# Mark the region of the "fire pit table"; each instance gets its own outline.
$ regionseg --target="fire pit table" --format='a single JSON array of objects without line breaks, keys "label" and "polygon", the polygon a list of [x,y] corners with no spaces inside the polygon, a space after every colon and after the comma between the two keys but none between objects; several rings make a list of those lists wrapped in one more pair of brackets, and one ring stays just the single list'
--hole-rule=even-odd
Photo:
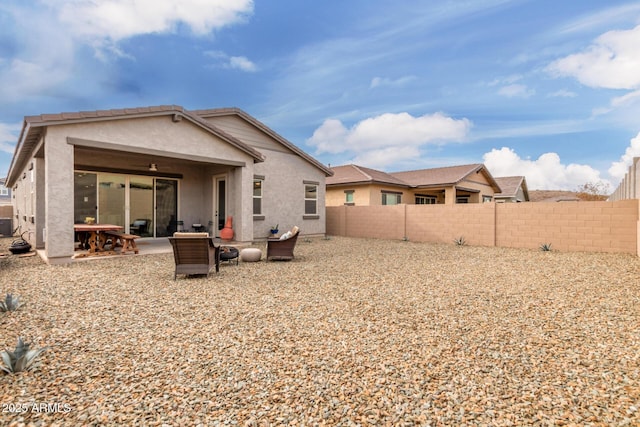
[{"label": "fire pit table", "polygon": [[226,261],[230,263],[235,259],[236,261],[236,265],[238,265],[238,262],[239,252],[237,248],[229,246],[222,246],[220,250],[220,261]]}]

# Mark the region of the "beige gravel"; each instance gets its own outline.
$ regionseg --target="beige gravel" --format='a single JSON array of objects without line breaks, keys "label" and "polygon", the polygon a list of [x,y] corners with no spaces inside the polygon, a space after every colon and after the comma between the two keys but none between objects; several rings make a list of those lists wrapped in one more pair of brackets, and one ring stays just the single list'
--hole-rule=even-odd
[{"label": "beige gravel", "polygon": [[[20,335],[38,347],[50,346],[37,370],[15,375],[0,375],[0,425],[300,425],[595,425],[599,426],[640,425],[640,260],[630,255],[550,252],[346,238],[299,239],[294,262],[224,264],[218,276],[173,280],[172,254],[125,256],[61,266],[46,266],[37,257],[0,259],[0,293],[17,293],[27,305],[18,312],[0,315],[0,347],[12,348]],[[11,241],[0,239],[0,253]]]}]

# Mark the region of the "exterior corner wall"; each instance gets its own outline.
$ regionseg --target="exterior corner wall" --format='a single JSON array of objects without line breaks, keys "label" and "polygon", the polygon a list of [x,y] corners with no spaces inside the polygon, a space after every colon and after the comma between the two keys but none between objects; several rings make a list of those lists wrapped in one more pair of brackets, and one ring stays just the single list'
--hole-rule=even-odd
[{"label": "exterior corner wall", "polygon": [[44,160],[44,185],[45,189],[44,200],[45,255],[49,259],[64,258],[73,256],[74,250],[74,235],[73,230],[74,208],[74,147],[67,143],[63,129],[54,127],[49,129],[45,138],[44,149],[45,153]]},{"label": "exterior corner wall", "polygon": [[[270,226],[278,224],[281,232],[286,232],[295,226],[299,227],[302,235],[324,235],[326,231],[326,224],[325,181],[326,177],[325,173],[298,155],[288,151],[265,150],[266,156],[265,161],[254,165],[254,173],[263,176],[262,214],[264,220],[253,221],[253,239],[263,239],[268,237]],[[317,184],[317,196],[316,215],[305,215],[305,182]]]}]

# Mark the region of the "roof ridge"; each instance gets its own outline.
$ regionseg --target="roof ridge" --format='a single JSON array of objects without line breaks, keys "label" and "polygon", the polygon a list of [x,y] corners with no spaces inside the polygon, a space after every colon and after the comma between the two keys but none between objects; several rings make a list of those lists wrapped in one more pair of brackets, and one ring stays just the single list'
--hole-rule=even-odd
[{"label": "roof ridge", "polygon": [[351,166],[361,173],[362,174],[368,179],[373,181],[373,177],[369,174],[363,171],[360,166],[353,164],[349,165]]},{"label": "roof ridge", "polygon": [[430,170],[445,169],[468,167],[474,166],[475,167],[480,166],[484,166],[484,164],[482,163],[468,163],[470,164],[457,165],[443,166],[431,168],[425,168],[409,170],[403,171],[389,172],[389,174],[394,175],[394,174],[405,173],[418,172]]}]

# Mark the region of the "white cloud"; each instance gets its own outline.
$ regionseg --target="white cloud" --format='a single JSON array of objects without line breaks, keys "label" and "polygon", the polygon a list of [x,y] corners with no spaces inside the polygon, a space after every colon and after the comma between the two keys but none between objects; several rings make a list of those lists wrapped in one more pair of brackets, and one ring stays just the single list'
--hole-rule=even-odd
[{"label": "white cloud", "polygon": [[10,165],[11,156],[14,152],[19,135],[22,126],[21,122],[12,124],[10,123],[0,123],[0,152],[10,154],[8,155],[0,155],[0,178],[5,177]]},{"label": "white cloud", "polygon": [[552,152],[542,154],[537,160],[523,159],[512,149],[505,146],[500,149],[494,149],[483,155],[484,163],[494,176],[525,176],[529,188],[533,190],[573,190],[586,183],[590,182],[595,183],[601,181],[609,185],[607,181],[601,179],[600,172],[588,165],[574,164],[563,164],[558,154]]},{"label": "white cloud", "polygon": [[356,160],[364,166],[381,167],[402,160],[415,158],[419,153],[420,148],[429,144],[439,144],[465,141],[473,124],[467,119],[454,119],[441,113],[415,117],[405,112],[396,114],[387,113],[360,121],[349,129],[338,119],[328,119],[314,132],[312,137],[307,140],[308,145],[316,148],[316,154],[327,153],[339,153],[350,152],[356,154]]},{"label": "white cloud", "polygon": [[577,96],[578,95],[574,92],[570,91],[566,89],[562,89],[560,90],[559,90],[549,94],[548,97],[573,98]]},{"label": "white cloud", "polygon": [[414,80],[416,80],[416,76],[405,76],[394,80],[388,78],[378,77],[374,77],[370,84],[370,88],[373,89],[379,87],[402,87]]},{"label": "white cloud", "polygon": [[357,153],[373,150],[383,150],[388,148],[417,147],[427,144],[433,144],[465,140],[472,125],[468,118],[457,120],[440,113],[415,117],[405,112],[396,114],[387,113],[360,121],[348,130],[339,119],[328,119],[315,131],[312,137],[307,140],[307,144],[316,147],[316,153],[337,153],[349,151]]},{"label": "white cloud", "polygon": [[626,94],[622,96],[613,98],[611,101],[611,105],[615,107],[632,104],[640,100],[640,90],[636,90]]},{"label": "white cloud", "polygon": [[[74,88],[78,87],[77,81],[84,77],[78,68],[88,65],[78,61],[79,45],[93,46],[97,58],[104,59],[110,56],[129,57],[118,45],[120,40],[138,35],[174,32],[179,28],[186,28],[199,37],[217,29],[240,22],[253,12],[253,0],[123,0],[38,0],[34,6],[31,1],[13,5],[3,5],[3,12],[7,13],[13,26],[10,31],[14,38],[16,50],[11,59],[3,59],[0,75],[2,81],[12,83],[0,85],[0,98],[4,101],[15,101],[33,95],[44,97],[53,95],[63,85],[75,80]],[[251,62],[238,57],[233,60],[233,66],[244,70],[251,69]],[[85,93],[89,90],[87,81],[82,89]]]},{"label": "white cloud", "polygon": [[582,52],[570,55],[553,62],[547,67],[547,71],[558,77],[574,77],[583,84],[595,88],[624,89],[640,89],[640,51],[638,47],[640,43],[640,25],[631,30],[613,31],[607,32],[598,37],[591,46]]},{"label": "white cloud", "polygon": [[253,0],[104,0],[100,1],[88,0],[71,0],[63,2],[56,0],[42,0],[58,12],[60,21],[68,25],[69,30],[78,37],[102,40],[106,39],[116,41],[142,34],[174,32],[180,24],[186,25],[195,35],[205,35],[215,30],[244,20],[253,10]]},{"label": "white cloud", "polygon": [[619,161],[613,162],[611,166],[608,171],[612,178],[618,179],[618,181],[623,179],[625,175],[628,171],[629,167],[632,163],[633,157],[640,157],[640,132],[635,138],[631,139],[629,147],[626,148],[625,153],[621,156]]},{"label": "white cloud", "polygon": [[7,123],[0,123],[0,151],[8,153],[13,154],[18,137],[18,135],[21,129],[22,123],[9,124]]},{"label": "white cloud", "polygon": [[499,77],[486,84],[491,87],[493,86],[504,85],[510,85],[515,83],[523,79],[523,76],[519,74],[513,74],[515,75],[511,75],[504,77]]},{"label": "white cloud", "polygon": [[229,58],[229,64],[230,68],[237,69],[248,72],[253,72],[257,71],[257,66],[250,60],[243,56],[234,56]]},{"label": "white cloud", "polygon": [[357,154],[350,162],[351,163],[384,170],[388,166],[392,164],[400,164],[412,159],[418,159],[420,156],[420,151],[418,147],[410,146],[406,146],[404,147],[389,147],[376,150],[368,151]]},{"label": "white cloud", "polygon": [[535,90],[529,89],[526,85],[518,84],[513,84],[502,87],[498,92],[498,94],[509,98],[529,98],[535,94]]},{"label": "white cloud", "polygon": [[214,59],[218,61],[217,65],[212,66],[213,68],[218,67],[233,69],[238,69],[242,71],[249,72],[254,72],[258,70],[258,68],[255,63],[243,56],[228,56],[225,52],[219,51],[205,51],[204,54],[206,56]]}]

